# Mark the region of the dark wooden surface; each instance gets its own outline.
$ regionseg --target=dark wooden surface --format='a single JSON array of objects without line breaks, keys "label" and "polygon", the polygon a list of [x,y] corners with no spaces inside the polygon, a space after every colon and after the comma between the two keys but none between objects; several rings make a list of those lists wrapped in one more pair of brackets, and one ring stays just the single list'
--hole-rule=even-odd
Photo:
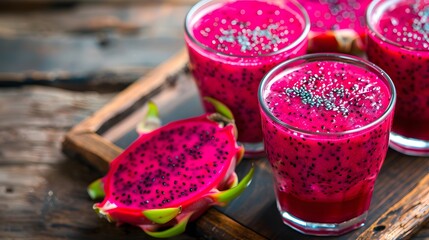
[{"label": "dark wooden surface", "polygon": [[[16,1],[0,1],[0,86],[20,85],[21,83],[47,85],[77,90],[118,91],[137,79],[171,56],[183,46],[183,20],[186,13],[195,1],[189,0],[175,0],[153,1],[149,0],[133,1],[88,1],[84,4],[79,1],[20,0]],[[33,9],[18,10],[10,6],[31,6],[31,2],[40,6]],[[49,5],[43,9],[44,4]]]},{"label": "dark wooden surface", "polygon": [[[86,194],[86,185],[103,174],[95,168],[77,157],[65,156],[61,151],[61,144],[67,132],[117,97],[118,92],[141,76],[146,76],[150,71],[182,48],[182,20],[192,1],[129,1],[125,4],[99,4],[76,4],[51,8],[51,1],[36,1],[37,9],[26,9],[24,13],[18,6],[9,6],[13,11],[0,12],[0,84],[4,85],[0,91],[0,239],[151,239],[137,228],[128,226],[117,227],[96,216],[92,210],[92,202]],[[189,233],[175,239],[192,239],[209,238],[217,232],[235,231],[227,227],[240,224],[269,239],[356,239],[365,229],[359,230],[338,238],[320,238],[304,236],[283,225],[276,210],[272,192],[270,171],[266,159],[260,159],[255,161],[258,167],[254,184],[238,199],[225,208],[213,209],[201,220],[190,226]],[[405,156],[390,150],[376,186],[367,227],[413,189],[429,170],[429,158],[414,158]],[[189,79],[183,79],[181,84],[174,85],[155,98],[163,107],[163,122],[200,113],[201,109]],[[112,156],[125,147],[135,136],[126,124],[116,130],[102,129],[103,138],[108,139],[104,147],[111,150],[103,153]],[[429,239],[429,227],[426,223],[411,239]],[[199,231],[219,223],[221,230]],[[240,174],[249,166],[247,161],[239,167]],[[243,239],[253,233],[243,232]],[[100,138],[92,141],[100,144]],[[27,4],[33,1],[22,1]]]}]

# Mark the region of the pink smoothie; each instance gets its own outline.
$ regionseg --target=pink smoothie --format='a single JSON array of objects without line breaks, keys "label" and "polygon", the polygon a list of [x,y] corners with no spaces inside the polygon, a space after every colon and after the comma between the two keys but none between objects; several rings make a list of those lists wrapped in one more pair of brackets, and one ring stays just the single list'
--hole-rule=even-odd
[{"label": "pink smoothie", "polygon": [[419,5],[416,1],[404,0],[395,5],[389,4],[389,9],[378,17],[371,17],[370,23],[373,29],[369,34],[367,51],[368,59],[376,64],[386,71],[394,82],[397,90],[398,99],[393,127],[392,131],[405,137],[425,140],[429,140],[429,29],[429,0],[421,0]]},{"label": "pink smoothie", "polygon": [[[262,114],[262,123],[267,154],[273,170],[280,212],[286,212],[294,217],[308,222],[323,223],[340,223],[360,216],[368,210],[375,181],[385,157],[388,148],[389,132],[393,112],[386,113],[392,101],[391,91],[384,79],[362,67],[340,62],[327,60],[312,62],[302,66],[290,68],[279,75],[266,86],[262,98],[268,110]],[[268,116],[269,111],[273,116]]]},{"label": "pink smoothie", "polygon": [[[260,124],[260,116],[258,108],[257,91],[260,82],[265,73],[278,63],[292,57],[304,54],[307,46],[306,35],[309,29],[304,17],[297,7],[287,5],[279,6],[274,2],[239,0],[237,1],[220,1],[187,18],[187,33],[185,38],[189,52],[190,62],[190,69],[193,74],[201,96],[208,96],[216,98],[227,105],[233,112],[238,128],[238,140],[243,143],[257,143],[262,141],[262,134]],[[282,3],[288,1],[276,1]],[[210,106],[206,106],[207,111]]]}]

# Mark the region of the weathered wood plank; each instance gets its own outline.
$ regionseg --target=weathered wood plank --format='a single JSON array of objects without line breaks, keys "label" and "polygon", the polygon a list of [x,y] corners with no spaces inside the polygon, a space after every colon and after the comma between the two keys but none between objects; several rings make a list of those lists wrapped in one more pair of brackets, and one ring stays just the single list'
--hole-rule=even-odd
[{"label": "weathered wood plank", "polygon": [[244,226],[240,227],[237,227],[238,223],[217,210],[213,208],[208,210],[208,212],[196,222],[197,229],[206,239],[221,240],[227,239],[246,240],[251,240],[249,239],[258,240],[265,240],[268,239],[259,234]]},{"label": "weathered wood plank", "polygon": [[89,115],[102,106],[111,99],[112,94],[84,93],[76,93],[55,89],[51,89],[40,87],[30,87],[18,89],[12,88],[1,89],[0,94],[0,165],[53,164],[62,158],[62,152],[54,150],[60,148],[63,137],[65,132]]},{"label": "weathered wood plank", "polygon": [[28,12],[0,12],[0,51],[3,55],[0,59],[0,86],[6,86],[28,84],[48,85],[70,89],[84,90],[119,91],[180,50],[183,45],[183,23],[185,15],[190,7],[189,3],[180,3],[172,4],[155,1],[115,5],[107,4],[79,4],[74,7],[59,9],[41,9]]},{"label": "weathered wood plank", "polygon": [[[29,87],[20,89],[14,88],[3,88],[0,92],[0,129],[9,129],[14,126],[17,129],[22,129],[27,127],[32,129],[36,128],[41,129],[48,128],[53,128],[67,130],[84,119],[89,115],[101,107],[112,98],[113,94],[83,93],[65,91],[45,88],[46,87]],[[79,114],[74,116],[71,114],[79,112]]]},{"label": "weathered wood plank", "polygon": [[81,133],[77,133],[71,132],[67,134],[63,143],[63,151],[70,156],[82,158],[97,169],[102,172],[106,172],[108,169],[110,161],[112,160],[122,152],[120,148],[96,134],[91,132]]},{"label": "weathered wood plank", "polygon": [[363,233],[358,238],[358,240],[375,239],[383,240],[394,239],[408,239],[422,228],[422,226],[429,222],[429,174],[427,174],[417,185],[416,187],[381,216]]},{"label": "weathered wood plank", "polygon": [[[71,130],[76,133],[83,132],[97,132],[101,134],[122,120],[133,112],[142,107],[147,100],[159,93],[162,89],[170,84],[174,83],[175,79],[174,75],[182,70],[186,64],[187,60],[187,55],[184,49],[183,50],[166,62],[158,67],[128,88],[120,93],[111,101],[93,115],[85,120]],[[171,80],[168,77],[173,76]]]}]

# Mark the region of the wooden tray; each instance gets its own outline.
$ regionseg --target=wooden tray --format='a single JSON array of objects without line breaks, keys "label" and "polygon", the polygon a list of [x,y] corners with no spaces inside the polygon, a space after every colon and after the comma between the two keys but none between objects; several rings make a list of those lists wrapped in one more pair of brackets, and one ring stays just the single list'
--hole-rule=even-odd
[{"label": "wooden tray", "polygon": [[[194,82],[186,70],[186,66],[188,58],[185,49],[181,52],[139,80],[116,96],[111,102],[68,132],[63,143],[63,152],[72,157],[79,156],[99,170],[104,172],[108,169],[109,163],[114,158],[129,144],[138,136],[133,129],[145,112],[145,103],[151,98],[160,108],[163,123],[182,118],[198,115],[203,112]],[[390,149],[376,184],[366,226],[340,237],[326,237],[322,239],[406,239],[417,233],[416,237],[429,237],[427,231],[418,231],[429,221],[429,159],[405,156]],[[200,236],[212,239],[314,239],[318,237],[302,235],[283,224],[277,210],[272,185],[270,168],[266,159],[262,158],[254,160],[244,160],[238,167],[238,174],[243,175],[253,161],[257,167],[253,182],[240,197],[223,208],[212,208],[192,225]]]}]

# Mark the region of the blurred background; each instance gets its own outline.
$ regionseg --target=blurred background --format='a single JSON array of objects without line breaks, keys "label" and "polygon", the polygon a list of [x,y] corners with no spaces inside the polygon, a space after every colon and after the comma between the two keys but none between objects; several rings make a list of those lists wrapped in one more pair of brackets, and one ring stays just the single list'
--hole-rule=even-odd
[{"label": "blurred background", "polygon": [[186,12],[198,0],[52,0],[8,0],[0,2],[0,86],[13,86],[25,84],[32,84],[56,86],[76,90],[94,90],[103,92],[120,90],[175,53],[183,47],[183,23]]}]

